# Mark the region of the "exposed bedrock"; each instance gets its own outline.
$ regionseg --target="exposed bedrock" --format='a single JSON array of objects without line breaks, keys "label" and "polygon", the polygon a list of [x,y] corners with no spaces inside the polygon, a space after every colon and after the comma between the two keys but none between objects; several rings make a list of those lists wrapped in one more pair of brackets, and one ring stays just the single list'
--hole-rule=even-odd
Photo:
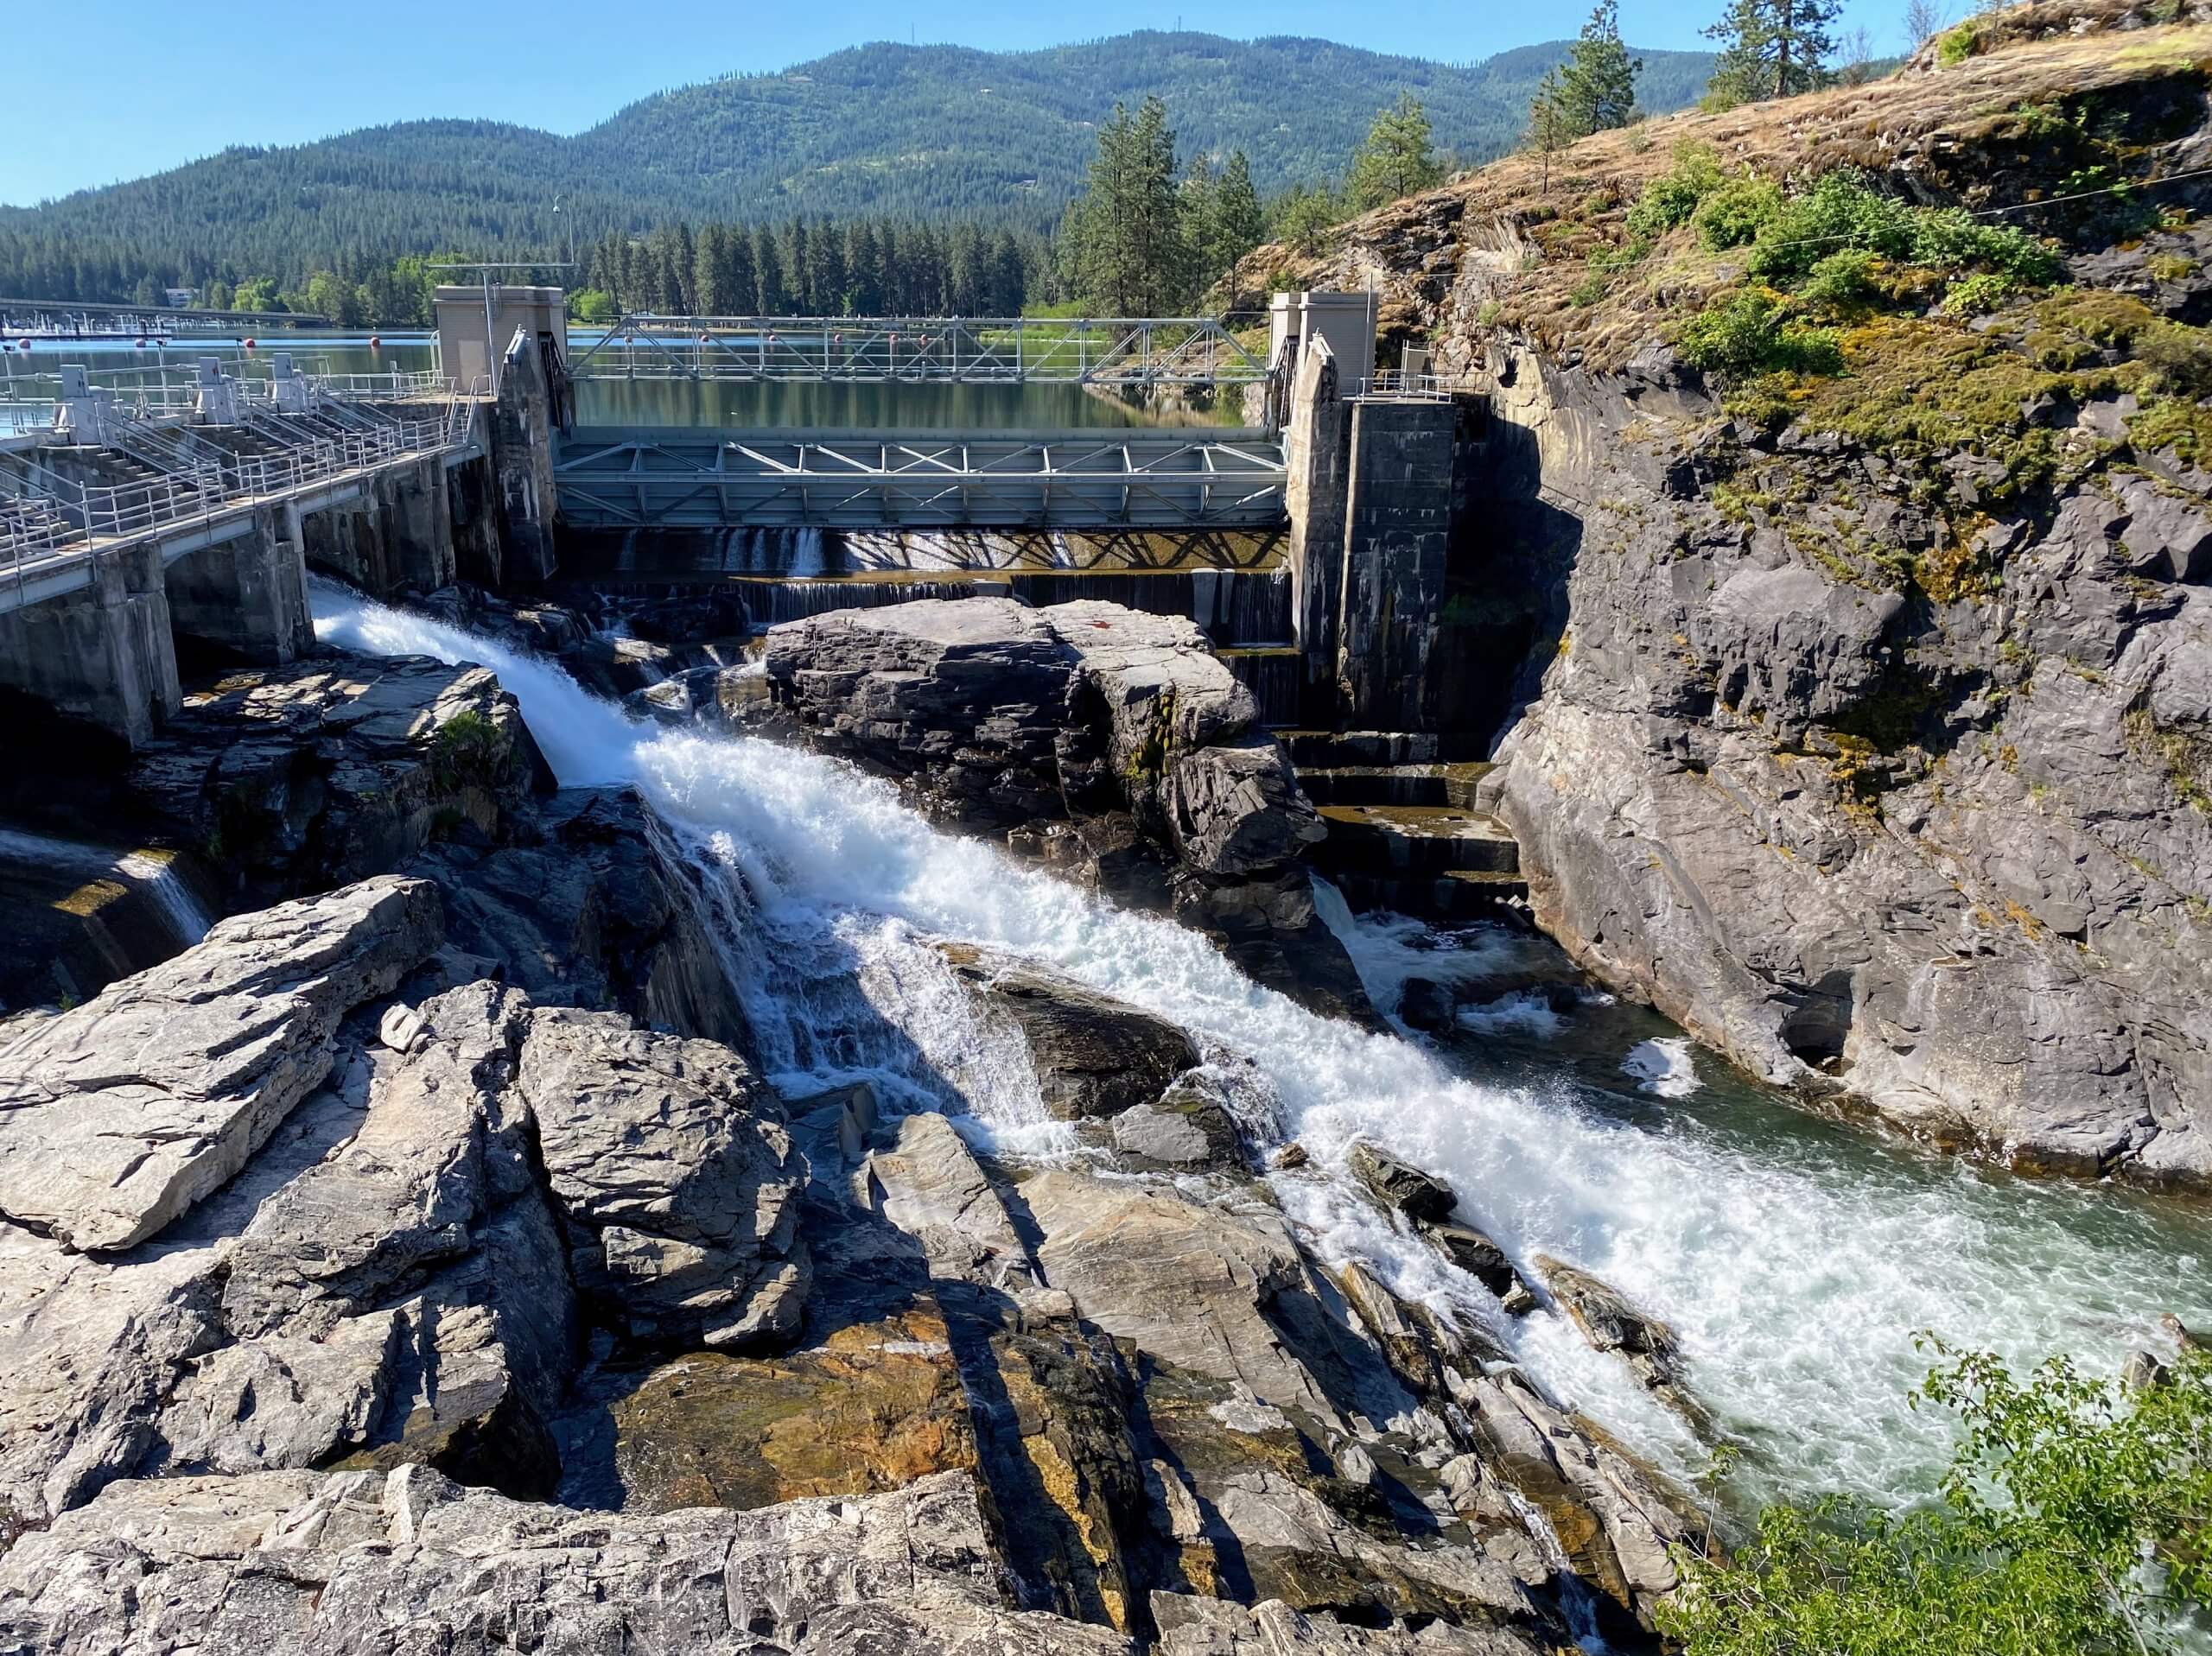
[{"label": "exposed bedrock", "polygon": [[1190,621],[1089,600],[1032,609],[1010,599],[929,600],[788,623],[770,631],[766,669],[775,702],[813,744],[899,778],[914,801],[942,819],[1004,834],[1014,847],[1089,879],[1111,896],[1164,908],[1227,938],[1257,976],[1334,1011],[1360,1009],[1357,980],[1314,917],[1301,856],[1325,831],[1279,745],[1259,726],[1257,706]]},{"label": "exposed bedrock", "polygon": [[[1514,1378],[1483,1317],[1408,1301],[1363,1265],[1325,1268],[1249,1171],[1230,1071],[1167,1022],[1020,962],[964,956],[971,991],[1026,1044],[1043,1094],[1111,1165],[1024,1171],[978,1154],[945,1116],[880,1120],[867,1087],[786,1101],[732,1045],[582,1006],[543,1005],[448,941],[430,883],[387,875],[219,924],[204,942],[77,1009],[17,1024],[1,1061],[0,1523],[23,1532],[0,1558],[0,1640],[49,1653],[200,1648],[228,1636],[300,1653],[525,1645],[556,1622],[574,1649],[853,1653],[897,1644],[1027,1656],[1276,1640],[1325,1652],[1435,1647],[1535,1655],[1567,1638],[1565,1567],[1593,1590],[1617,1638],[1636,1645],[1679,1526],[1648,1482]],[[548,960],[546,982],[575,992],[589,961]],[[558,929],[537,935],[549,951],[597,949]]]},{"label": "exposed bedrock", "polygon": [[1536,917],[1587,968],[1652,1003],[1768,1081],[1855,1101],[1937,1141],[1980,1145],[2029,1167],[2202,1182],[2212,1177],[2212,828],[2202,779],[2212,746],[2212,607],[2190,547],[2212,532],[2212,494],[2202,479],[2100,473],[2055,503],[1992,520],[1984,538],[2002,555],[2003,591],[1940,603],[1880,588],[1796,550],[1777,519],[1730,517],[1699,479],[1783,459],[1868,542],[1910,553],[1940,529],[1876,489],[1855,511],[1831,504],[1879,460],[1840,446],[1778,458],[1756,434],[1723,425],[1662,362],[1604,379],[1515,352],[1515,384],[1500,395],[1547,486],[1592,503],[1578,520],[1532,503],[1520,512],[1517,555],[1550,592],[1558,647],[1531,664],[1533,699],[1500,749],[1509,764],[1485,784],[1520,841]]}]

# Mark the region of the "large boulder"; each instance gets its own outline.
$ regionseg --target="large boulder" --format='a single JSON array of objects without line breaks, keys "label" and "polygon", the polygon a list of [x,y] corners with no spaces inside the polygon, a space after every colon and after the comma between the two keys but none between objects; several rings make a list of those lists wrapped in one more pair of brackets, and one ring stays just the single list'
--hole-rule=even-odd
[{"label": "large boulder", "polygon": [[769,631],[765,664],[774,690],[822,744],[902,777],[920,774],[931,803],[958,818],[1012,822],[1058,810],[1057,750],[1069,726],[1074,657],[1038,613],[1009,600],[923,600],[861,611],[841,611],[777,626]]},{"label": "large boulder", "polygon": [[571,1259],[580,1286],[634,1340],[736,1348],[786,1339],[797,1330],[809,1276],[806,1252],[797,1234],[798,1192],[805,1176],[773,1095],[735,1052],[716,1044],[638,1029],[620,1013],[538,1010],[519,1053],[518,1090],[536,1124],[540,1157],[571,1235]]},{"label": "large boulder", "polygon": [[1178,1075],[1198,1064],[1200,1056],[1188,1037],[1176,1025],[1053,973],[965,948],[950,948],[945,951],[961,978],[1019,1028],[1027,1044],[1046,1110],[1060,1120],[1109,1118],[1159,1099]]},{"label": "large boulder", "polygon": [[696,876],[668,853],[637,796],[577,790],[541,803],[530,844],[446,841],[433,845],[407,865],[405,871],[437,882],[444,902],[448,942],[491,963],[539,1006],[603,1006],[628,1012],[644,1023],[740,1046],[747,1037],[745,1018],[690,881]]},{"label": "large boulder", "polygon": [[339,1021],[357,1005],[388,992],[440,944],[440,915],[435,890],[425,882],[378,877],[346,889],[219,923],[198,946],[67,1012],[35,1022],[0,1050],[0,1214],[83,1249],[121,1249],[151,1236],[239,1171],[282,1120],[329,1072]]},{"label": "large boulder", "polygon": [[1091,816],[1124,811],[1185,868],[1210,879],[1242,879],[1281,870],[1324,833],[1278,744],[1259,730],[1254,698],[1213,653],[1196,623],[1089,600],[1033,610],[1010,599],[930,600],[811,618],[772,629],[766,665],[776,694],[821,744],[911,778],[930,802],[959,819],[1007,827],[1040,816]]},{"label": "large boulder", "polygon": [[503,838],[552,778],[514,700],[489,669],[416,657],[376,659],[335,653],[286,667],[250,669],[188,695],[183,707],[137,760],[129,777],[132,806],[155,813],[158,827],[230,875],[225,905],[254,906],[394,870],[428,843],[464,823],[489,838]]},{"label": "large boulder", "polygon": [[1347,1154],[1350,1169],[1378,1202],[1418,1222],[1439,1222],[1447,1218],[1457,1205],[1457,1196],[1447,1183],[1371,1142],[1363,1139],[1355,1142]]},{"label": "large boulder", "polygon": [[1069,1295],[1081,1317],[1158,1360],[1241,1387],[1270,1408],[1297,1408],[1333,1422],[1344,1408],[1383,1420],[1408,1411],[1411,1403],[1371,1347],[1353,1330],[1336,1288],[1310,1265],[1286,1221],[1269,1212],[1227,1212],[1169,1189],[1052,1171],[1024,1180],[1019,1193],[1040,1235],[1035,1255],[1051,1286]]},{"label": "large boulder", "polygon": [[224,1323],[236,1337],[359,1341],[353,1322],[399,1315],[390,1395],[359,1456],[371,1466],[416,1460],[521,1494],[550,1494],[559,1474],[548,1424],[574,1368],[580,1329],[557,1223],[532,1164],[529,1113],[510,1085],[530,1009],[520,995],[486,982],[442,994],[418,1009],[405,1054],[381,1067],[371,1085],[366,1114],[349,1142],[262,1201],[232,1250],[223,1295]]},{"label": "large boulder", "polygon": [[894,1142],[869,1154],[853,1181],[861,1200],[894,1230],[918,1246],[932,1279],[964,1281],[1007,1289],[1033,1285],[1037,1276],[1029,1252],[1001,1196],[958,1133],[943,1115],[926,1113],[907,1116],[897,1123]]}]

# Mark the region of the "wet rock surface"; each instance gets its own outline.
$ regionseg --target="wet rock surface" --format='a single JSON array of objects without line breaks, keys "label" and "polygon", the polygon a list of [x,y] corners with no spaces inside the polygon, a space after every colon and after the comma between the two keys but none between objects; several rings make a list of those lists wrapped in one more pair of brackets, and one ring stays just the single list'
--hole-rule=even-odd
[{"label": "wet rock surface", "polygon": [[[1317,987],[1331,1011],[1363,1001],[1342,951],[1313,919],[1310,888],[1299,859],[1325,831],[1278,743],[1259,728],[1257,703],[1213,653],[1195,623],[1088,600],[1033,610],[1010,599],[925,600],[871,610],[839,612],[772,628],[765,665],[776,706],[812,744],[900,778],[912,799],[942,819],[1010,834],[1012,843],[1126,901],[1161,908],[1225,936],[1266,981]],[[1328,960],[1337,970],[1300,970]]]}]

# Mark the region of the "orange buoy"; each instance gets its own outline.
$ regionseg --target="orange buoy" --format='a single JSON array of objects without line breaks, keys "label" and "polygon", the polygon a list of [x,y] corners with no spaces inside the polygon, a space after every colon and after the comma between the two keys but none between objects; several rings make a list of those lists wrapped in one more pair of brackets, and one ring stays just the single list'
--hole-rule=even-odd
[{"label": "orange buoy", "polygon": [[381,349],[381,340],[379,336],[371,335],[368,340],[368,347],[373,351]]},{"label": "orange buoy", "polygon": [[256,347],[257,342],[254,338],[246,338],[242,342],[244,348],[250,351]]}]

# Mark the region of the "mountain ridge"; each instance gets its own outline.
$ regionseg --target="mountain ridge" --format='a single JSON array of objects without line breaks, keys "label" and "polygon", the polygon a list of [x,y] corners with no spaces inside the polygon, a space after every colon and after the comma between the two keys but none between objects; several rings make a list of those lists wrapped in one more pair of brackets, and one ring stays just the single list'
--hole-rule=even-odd
[{"label": "mountain ridge", "polygon": [[[1567,54],[1567,41],[1537,43],[1460,67],[1292,35],[1243,42],[1203,33],[1150,30],[1021,54],[876,41],[770,73],[718,78],[655,93],[569,136],[506,123],[448,117],[357,129],[302,145],[232,147],[161,172],[24,207],[0,207],[0,278],[10,271],[8,239],[121,244],[188,278],[222,270],[293,276],[315,265],[451,248],[526,256],[673,219],[891,217],[1039,228],[1052,225],[1080,183],[1096,127],[1118,102],[1157,92],[1167,101],[1183,154],[1245,149],[1262,191],[1337,174],[1376,111],[1408,90],[1427,105],[1439,148],[1473,162],[1511,146],[1540,74]],[[1708,54],[1645,51],[1647,102],[1661,111],[1694,98],[1710,68]]]}]

